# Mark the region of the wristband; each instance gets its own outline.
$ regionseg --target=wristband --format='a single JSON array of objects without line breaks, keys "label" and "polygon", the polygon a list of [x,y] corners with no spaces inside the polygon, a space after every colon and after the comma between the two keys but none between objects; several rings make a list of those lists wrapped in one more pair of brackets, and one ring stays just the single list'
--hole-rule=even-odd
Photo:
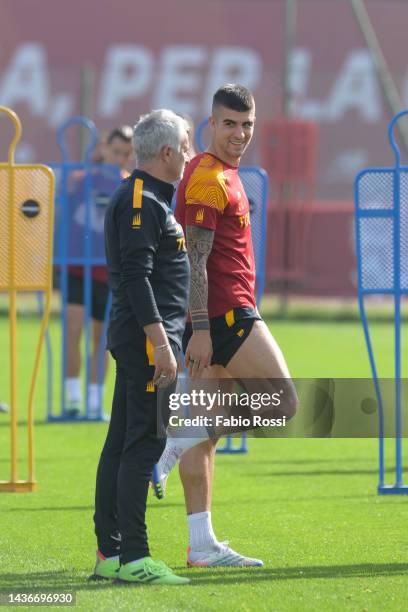
[{"label": "wristband", "polygon": [[166,344],[165,344],[157,346],[154,347],[154,350],[158,350],[163,352],[170,349],[170,345],[168,343]]}]

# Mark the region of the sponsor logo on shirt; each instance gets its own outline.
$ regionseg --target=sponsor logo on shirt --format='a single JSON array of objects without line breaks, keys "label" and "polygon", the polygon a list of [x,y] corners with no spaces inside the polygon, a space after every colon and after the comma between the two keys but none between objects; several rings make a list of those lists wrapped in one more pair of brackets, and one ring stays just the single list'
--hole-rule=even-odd
[{"label": "sponsor logo on shirt", "polygon": [[249,212],[244,215],[240,216],[239,217],[240,228],[245,228],[249,226],[250,224],[250,216]]},{"label": "sponsor logo on shirt", "polygon": [[133,214],[132,227],[134,229],[140,229],[141,223],[141,215],[142,214],[138,213],[134,215]]},{"label": "sponsor logo on shirt", "polygon": [[203,222],[204,218],[204,209],[199,209],[196,214],[195,220],[198,224],[199,223]]},{"label": "sponsor logo on shirt", "polygon": [[177,243],[177,250],[180,251],[186,251],[185,240],[184,236],[176,239]]},{"label": "sponsor logo on shirt", "polygon": [[152,380],[148,382],[146,386],[146,392],[154,392],[155,390],[155,388],[153,380]]}]

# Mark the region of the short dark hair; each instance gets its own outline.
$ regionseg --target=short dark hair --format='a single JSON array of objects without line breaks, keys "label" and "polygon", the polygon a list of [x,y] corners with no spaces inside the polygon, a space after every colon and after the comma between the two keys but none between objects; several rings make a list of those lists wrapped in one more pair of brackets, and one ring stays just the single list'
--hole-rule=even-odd
[{"label": "short dark hair", "polygon": [[254,108],[254,99],[251,92],[244,86],[237,84],[226,84],[218,89],[214,95],[212,107],[213,112],[216,107],[222,106],[235,111],[242,112],[248,111]]},{"label": "short dark hair", "polygon": [[114,139],[118,138],[125,142],[129,143],[132,141],[133,131],[132,127],[128,125],[124,125],[119,127],[114,128],[109,134],[107,140],[107,144],[111,144]]}]

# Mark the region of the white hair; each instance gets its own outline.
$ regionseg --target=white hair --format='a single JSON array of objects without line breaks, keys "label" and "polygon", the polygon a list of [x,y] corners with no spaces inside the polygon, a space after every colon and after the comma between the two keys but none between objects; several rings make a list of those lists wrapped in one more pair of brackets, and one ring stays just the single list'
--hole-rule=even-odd
[{"label": "white hair", "polygon": [[140,165],[157,157],[161,149],[165,146],[169,146],[178,151],[180,150],[181,142],[182,138],[187,131],[187,125],[185,120],[170,110],[166,109],[158,109],[141,116],[139,120],[134,127],[133,132],[133,144],[137,163]]}]

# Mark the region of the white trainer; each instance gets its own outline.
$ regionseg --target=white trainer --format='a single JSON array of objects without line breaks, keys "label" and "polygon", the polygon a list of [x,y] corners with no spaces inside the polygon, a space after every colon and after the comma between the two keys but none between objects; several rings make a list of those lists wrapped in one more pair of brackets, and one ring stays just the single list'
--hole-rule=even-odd
[{"label": "white trainer", "polygon": [[187,550],[187,567],[209,567],[222,566],[226,567],[231,566],[250,567],[248,566],[259,567],[263,567],[263,561],[258,559],[243,556],[236,552],[228,546],[228,541],[220,543],[217,550],[198,552],[191,551],[190,546]]},{"label": "white trainer", "polygon": [[158,499],[163,499],[165,495],[167,479],[171,471],[178,462],[180,457],[185,449],[183,448],[167,444],[158,463],[154,467],[151,480],[154,494]]}]

